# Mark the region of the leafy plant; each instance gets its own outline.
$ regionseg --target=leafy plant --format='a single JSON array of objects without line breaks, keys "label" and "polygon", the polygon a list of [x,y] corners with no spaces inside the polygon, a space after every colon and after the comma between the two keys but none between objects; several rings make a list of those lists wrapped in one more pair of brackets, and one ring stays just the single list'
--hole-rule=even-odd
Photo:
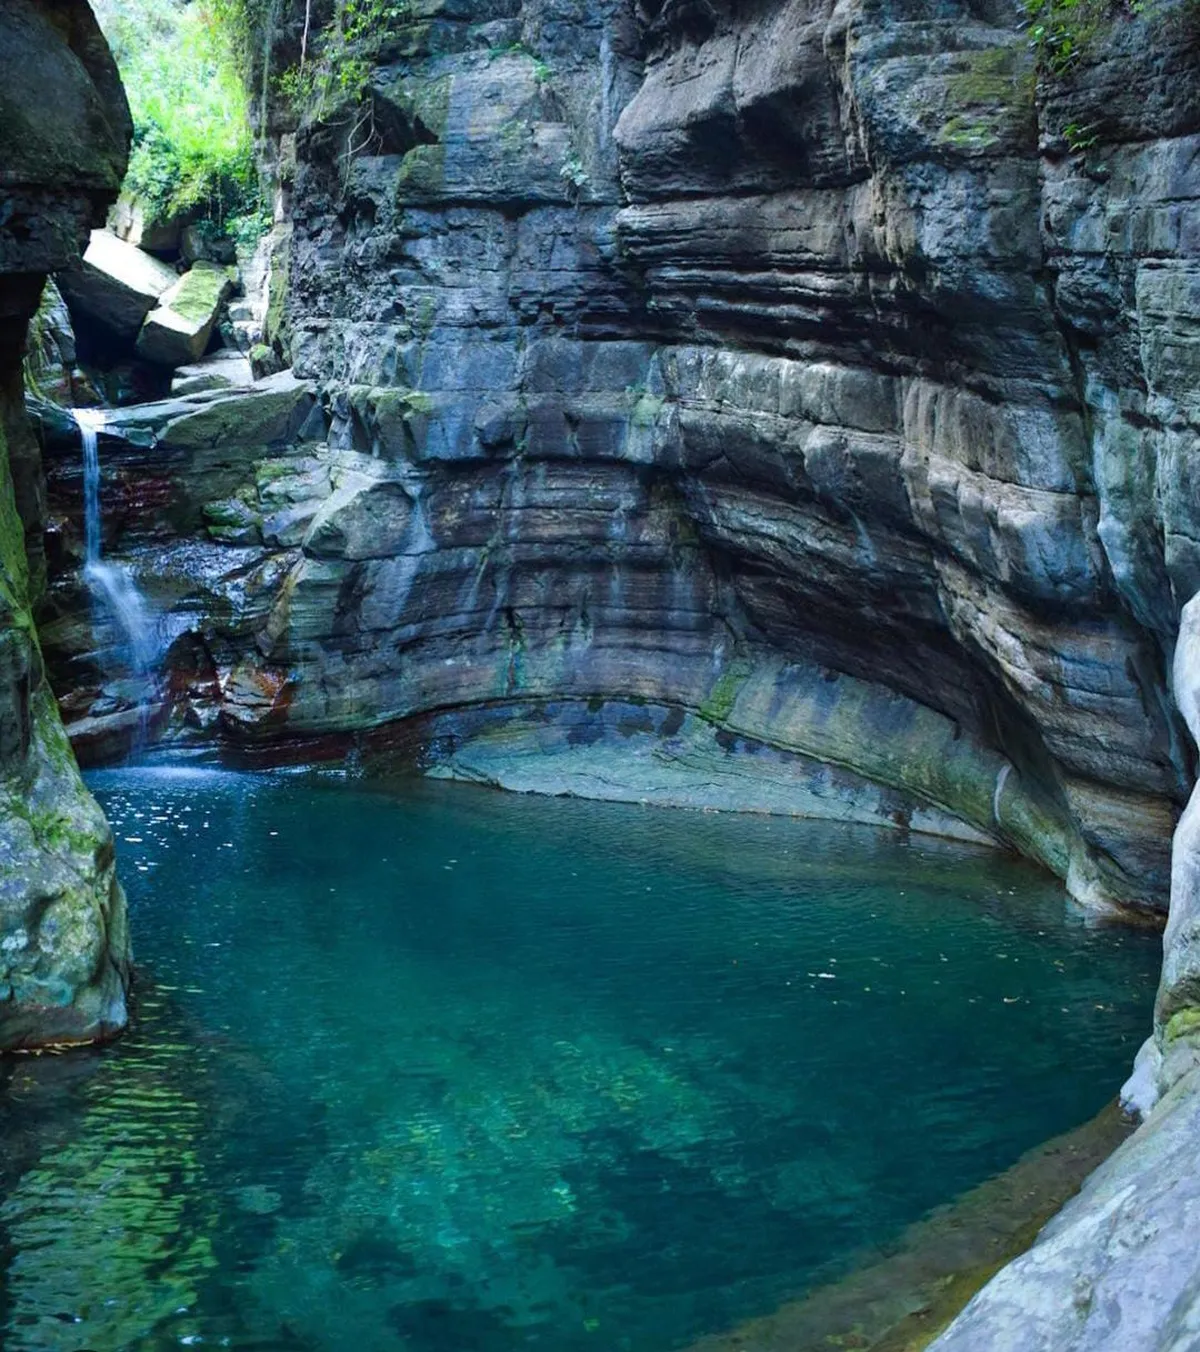
[{"label": "leafy plant", "polygon": [[306,6],[305,38],[300,62],[279,75],[275,82],[276,91],[300,114],[319,119],[341,106],[359,103],[366,89],[374,60],[393,26],[409,17],[408,0],[339,0],[332,19],[309,34],[311,9]]},{"label": "leafy plant", "polygon": [[566,158],[559,172],[566,185],[571,196],[577,197],[590,182],[590,178],[579,155],[572,151]]},{"label": "leafy plant", "polygon": [[234,217],[255,216],[262,206],[243,86],[227,31],[218,10],[200,0],[96,0],[95,8],[117,61],[133,112],[135,134],[126,186],[149,210],[163,218],[184,213],[222,223]]},{"label": "leafy plant", "polygon": [[1098,137],[1095,124],[1084,125],[1072,121],[1063,128],[1063,135],[1071,151],[1075,153],[1081,153],[1096,144]]},{"label": "leafy plant", "polygon": [[1074,67],[1089,44],[1106,25],[1122,15],[1136,15],[1146,12],[1148,0],[1022,0],[1029,22],[1029,40],[1042,69],[1055,76],[1064,75]]}]

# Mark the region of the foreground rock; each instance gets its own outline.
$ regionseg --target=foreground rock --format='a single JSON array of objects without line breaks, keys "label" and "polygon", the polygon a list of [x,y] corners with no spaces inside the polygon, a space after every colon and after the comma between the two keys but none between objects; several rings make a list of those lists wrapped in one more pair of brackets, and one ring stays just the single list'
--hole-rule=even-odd
[{"label": "foreground rock", "polygon": [[26,378],[40,396],[69,408],[75,403],[72,376],[77,356],[75,337],[68,307],[53,280],[48,278],[35,316],[30,325],[26,354]]},{"label": "foreground rock", "polygon": [[233,282],[223,266],[199,260],[189,271],[160,296],[157,307],[148,314],[138,336],[137,351],[146,361],[175,368],[200,359],[207,349],[223,303],[233,291]]},{"label": "foreground rock", "polygon": [[1196,1143],[1200,1136],[1200,1085],[1193,1071],[1166,1096],[1140,1130],[1089,1177],[1081,1192],[1047,1225],[1030,1251],[1010,1264],[978,1294],[945,1334],[930,1346],[938,1352],[1115,1352],[1190,1352],[1200,1344],[1200,1183],[1194,1167]]},{"label": "foreground rock", "polygon": [[83,0],[61,0],[51,7],[28,0],[10,0],[0,7],[0,163],[3,167],[6,212],[0,215],[0,1050],[104,1038],[124,1026],[129,953],[123,894],[115,876],[112,836],[102,814],[82,783],[49,688],[32,619],[32,605],[44,582],[42,496],[36,443],[24,415],[20,361],[28,321],[36,309],[46,274],[77,262],[79,242],[112,202],[124,171],[131,133],[128,110],[106,44]]},{"label": "foreground rock", "polygon": [[93,230],[81,264],[59,273],[56,280],[73,311],[101,325],[117,337],[131,339],[137,335],[148,312],[178,279],[174,270],[104,229]]}]

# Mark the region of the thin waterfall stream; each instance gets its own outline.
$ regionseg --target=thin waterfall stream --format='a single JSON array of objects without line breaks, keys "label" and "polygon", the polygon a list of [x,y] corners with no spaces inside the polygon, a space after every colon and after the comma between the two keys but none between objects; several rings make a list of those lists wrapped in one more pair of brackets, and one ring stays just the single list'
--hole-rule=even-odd
[{"label": "thin waterfall stream", "polygon": [[102,560],[102,530],[100,494],[99,434],[108,424],[107,411],[99,408],[79,408],[72,411],[81,436],[83,458],[84,534],[85,550],[83,575],[95,613],[111,620],[118,632],[129,672],[137,692],[138,728],[133,750],[146,743],[149,727],[150,698],[154,692],[157,653],[154,630],[144,598],[127,567]]}]

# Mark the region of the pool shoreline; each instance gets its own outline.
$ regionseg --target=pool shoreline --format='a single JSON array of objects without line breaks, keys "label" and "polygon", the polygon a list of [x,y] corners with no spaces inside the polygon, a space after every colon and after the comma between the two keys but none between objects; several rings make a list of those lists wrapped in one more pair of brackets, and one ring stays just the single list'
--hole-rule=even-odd
[{"label": "pool shoreline", "polygon": [[1114,1100],[1091,1120],[1026,1152],[1014,1165],[913,1224],[877,1257],[866,1255],[842,1276],[765,1315],[694,1342],[685,1352],[829,1352],[830,1348],[853,1348],[857,1352],[921,1352],[951,1324],[975,1294],[1006,1264],[1029,1249],[1046,1223],[1081,1189],[1087,1177],[1132,1136],[1137,1127]]}]

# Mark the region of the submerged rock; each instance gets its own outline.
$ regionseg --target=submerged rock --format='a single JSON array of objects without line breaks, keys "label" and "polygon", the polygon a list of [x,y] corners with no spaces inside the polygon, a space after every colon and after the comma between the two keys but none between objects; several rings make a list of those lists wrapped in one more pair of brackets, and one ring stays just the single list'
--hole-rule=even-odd
[{"label": "submerged rock", "polygon": [[89,245],[80,265],[60,272],[57,281],[69,304],[74,310],[108,329],[119,338],[132,338],[136,336],[147,314],[156,304],[161,296],[178,282],[174,269],[120,239],[106,229],[92,231]]}]

